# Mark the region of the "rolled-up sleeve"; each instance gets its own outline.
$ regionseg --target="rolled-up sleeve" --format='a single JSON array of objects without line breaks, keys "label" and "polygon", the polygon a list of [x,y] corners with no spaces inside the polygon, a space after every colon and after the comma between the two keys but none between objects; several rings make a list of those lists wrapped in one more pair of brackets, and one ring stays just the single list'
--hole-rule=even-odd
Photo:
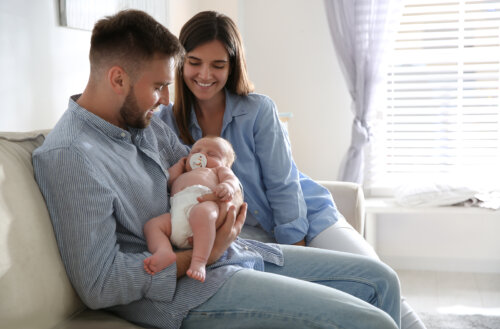
[{"label": "rolled-up sleeve", "polygon": [[281,124],[275,104],[269,98],[265,98],[257,117],[254,127],[255,153],[260,163],[266,195],[273,213],[275,226],[274,231],[275,239],[280,243],[290,244],[302,240],[308,232],[307,208],[299,182],[299,172],[293,160],[288,136]]}]

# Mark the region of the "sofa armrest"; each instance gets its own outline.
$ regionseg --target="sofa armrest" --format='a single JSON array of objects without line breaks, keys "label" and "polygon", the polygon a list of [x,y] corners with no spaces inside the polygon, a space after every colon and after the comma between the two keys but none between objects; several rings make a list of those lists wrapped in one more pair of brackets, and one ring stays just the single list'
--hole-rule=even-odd
[{"label": "sofa armrest", "polygon": [[365,224],[365,215],[364,194],[362,188],[359,184],[349,182],[333,181],[319,181],[317,182],[328,189],[332,195],[338,209],[349,223],[363,236]]}]

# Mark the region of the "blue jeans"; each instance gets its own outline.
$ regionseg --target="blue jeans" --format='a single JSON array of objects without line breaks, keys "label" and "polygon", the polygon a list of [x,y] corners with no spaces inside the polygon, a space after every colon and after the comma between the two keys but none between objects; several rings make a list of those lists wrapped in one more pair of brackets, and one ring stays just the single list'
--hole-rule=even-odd
[{"label": "blue jeans", "polygon": [[382,263],[367,257],[319,249],[282,245],[286,265],[282,267],[266,263],[265,272],[249,270],[241,270],[228,279],[215,295],[202,305],[190,311],[181,328],[279,328],[296,329],[311,328],[392,329],[400,327],[400,292],[398,278],[394,271]]}]

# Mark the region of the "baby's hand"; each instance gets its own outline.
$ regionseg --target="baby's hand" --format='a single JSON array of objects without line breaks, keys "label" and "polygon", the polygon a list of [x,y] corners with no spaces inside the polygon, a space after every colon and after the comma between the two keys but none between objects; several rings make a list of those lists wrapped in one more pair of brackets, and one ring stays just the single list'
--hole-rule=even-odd
[{"label": "baby's hand", "polygon": [[187,157],[183,157],[176,163],[169,168],[168,169],[169,176],[168,181],[168,186],[170,187],[175,180],[182,174],[185,172],[185,165]]},{"label": "baby's hand", "polygon": [[186,167],[186,162],[188,157],[183,157],[174,165],[180,166],[180,167],[183,173],[184,171],[185,173]]},{"label": "baby's hand", "polygon": [[186,163],[187,157],[182,157],[179,161],[169,168],[169,171],[170,175],[176,177],[180,175],[186,171]]},{"label": "baby's hand", "polygon": [[215,187],[214,192],[218,198],[222,201],[228,202],[232,200],[235,193],[235,192],[231,185],[227,183],[223,183],[219,184]]}]

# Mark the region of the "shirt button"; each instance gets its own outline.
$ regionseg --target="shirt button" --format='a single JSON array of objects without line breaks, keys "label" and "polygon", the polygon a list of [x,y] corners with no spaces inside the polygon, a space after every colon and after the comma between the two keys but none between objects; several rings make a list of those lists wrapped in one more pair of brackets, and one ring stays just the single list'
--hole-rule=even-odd
[{"label": "shirt button", "polygon": [[123,132],[119,135],[123,138],[125,138],[126,137],[126,133]]},{"label": "shirt button", "polygon": [[249,250],[249,249],[246,245],[244,248],[245,250]]},{"label": "shirt button", "polygon": [[254,212],[255,215],[258,215],[258,211],[256,209]]}]

